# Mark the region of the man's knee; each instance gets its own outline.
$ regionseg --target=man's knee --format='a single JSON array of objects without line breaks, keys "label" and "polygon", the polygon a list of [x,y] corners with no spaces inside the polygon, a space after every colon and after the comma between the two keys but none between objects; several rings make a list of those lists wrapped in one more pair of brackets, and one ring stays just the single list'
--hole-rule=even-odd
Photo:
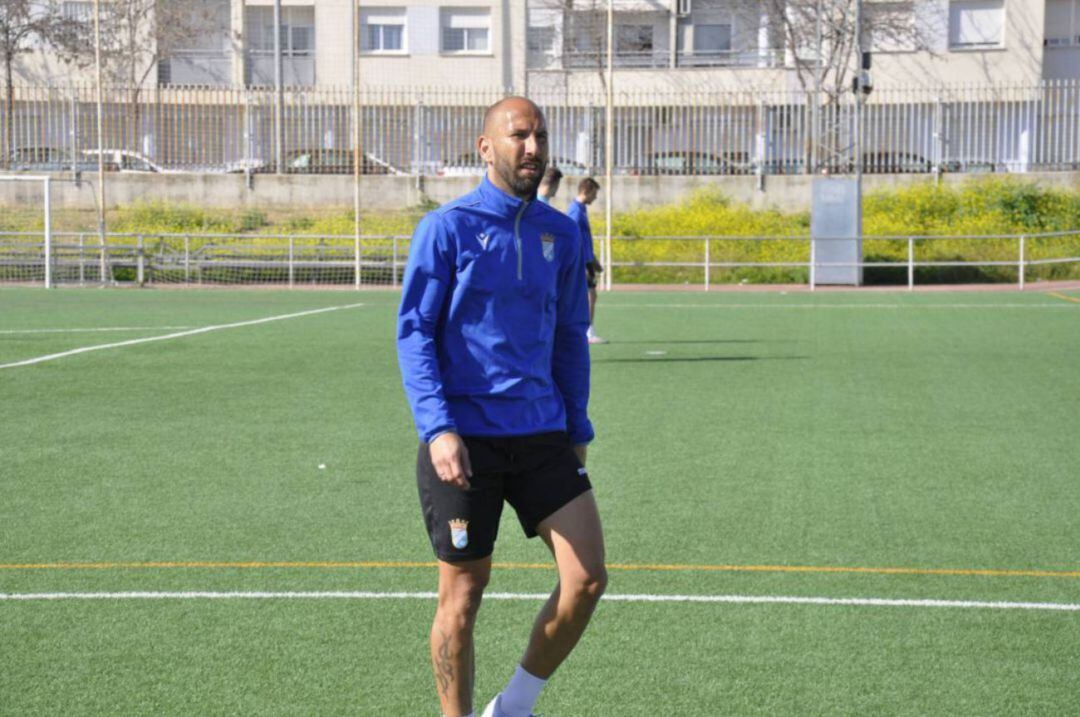
[{"label": "man's knee", "polygon": [[488,583],[490,575],[489,571],[476,571],[474,572],[461,572],[450,578],[445,578],[440,582],[438,610],[446,617],[466,622],[470,622],[474,620],[479,609],[483,593]]},{"label": "man's knee", "polygon": [[601,563],[595,566],[586,567],[576,570],[563,581],[562,589],[569,593],[575,601],[588,604],[594,604],[599,601],[607,587],[608,577],[606,567]]}]

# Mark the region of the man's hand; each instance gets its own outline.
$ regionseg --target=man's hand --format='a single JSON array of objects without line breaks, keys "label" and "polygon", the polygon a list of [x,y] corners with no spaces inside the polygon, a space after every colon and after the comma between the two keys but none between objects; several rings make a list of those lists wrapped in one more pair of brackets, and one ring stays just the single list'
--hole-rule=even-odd
[{"label": "man's hand", "polygon": [[583,467],[586,465],[587,451],[587,444],[574,445],[574,451]]},{"label": "man's hand", "polygon": [[431,460],[437,475],[443,482],[451,484],[458,488],[466,490],[472,486],[467,479],[473,476],[467,448],[459,435],[454,432],[447,432],[436,437],[429,446]]}]

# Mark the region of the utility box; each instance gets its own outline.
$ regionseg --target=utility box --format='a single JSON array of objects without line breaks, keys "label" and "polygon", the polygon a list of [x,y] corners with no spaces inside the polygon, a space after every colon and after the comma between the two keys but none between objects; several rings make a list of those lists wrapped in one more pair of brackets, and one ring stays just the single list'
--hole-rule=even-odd
[{"label": "utility box", "polygon": [[[862,282],[862,267],[855,265],[862,261],[861,209],[860,205],[857,179],[824,177],[812,179],[811,240],[813,245],[814,271],[812,282],[816,284],[860,286]],[[844,266],[827,266],[830,264],[844,264]]]}]

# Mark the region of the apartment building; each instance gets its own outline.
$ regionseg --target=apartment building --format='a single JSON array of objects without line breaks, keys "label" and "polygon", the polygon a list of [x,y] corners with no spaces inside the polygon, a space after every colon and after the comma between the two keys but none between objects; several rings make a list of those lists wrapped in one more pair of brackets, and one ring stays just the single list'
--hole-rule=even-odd
[{"label": "apartment building", "polygon": [[[408,87],[510,88],[519,92],[554,90],[597,92],[602,86],[601,73],[607,50],[607,0],[360,0],[359,11],[360,82],[365,86]],[[878,87],[948,83],[1036,83],[1042,80],[1080,78],[1080,0],[864,0],[864,41],[873,53],[873,74]],[[791,19],[780,0],[614,0],[614,58],[620,90],[661,91],[703,87],[718,89],[799,87],[798,64],[818,51],[813,46],[792,46]],[[156,56],[156,72],[146,73],[146,84],[260,86],[274,83],[273,0],[186,0],[196,10],[198,29]],[[350,0],[282,0],[283,81],[290,86],[345,87],[351,82],[351,50],[356,42]],[[24,80],[55,83],[90,78],[86,66],[64,65],[42,50],[20,58],[18,72]],[[91,0],[64,0],[64,14],[89,19]]]}]

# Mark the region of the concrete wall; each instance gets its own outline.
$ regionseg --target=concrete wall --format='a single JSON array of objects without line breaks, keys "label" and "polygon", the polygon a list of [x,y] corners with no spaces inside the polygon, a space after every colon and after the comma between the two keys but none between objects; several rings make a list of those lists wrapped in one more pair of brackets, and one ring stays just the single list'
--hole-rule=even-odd
[{"label": "concrete wall", "polygon": [[[160,202],[226,209],[290,209],[351,208],[353,196],[352,179],[347,176],[256,175],[250,190],[242,175],[180,174],[145,175],[137,174],[110,174],[106,176],[106,204],[111,208],[142,202]],[[756,176],[708,177],[617,177],[613,179],[616,212],[677,202],[701,188],[717,189],[735,202],[790,212],[809,210],[811,176],[766,176],[763,190],[759,190]],[[480,178],[466,177],[424,179],[422,191],[414,177],[365,176],[361,180],[362,206],[367,210],[397,210],[415,206],[427,198],[442,204],[472,189]],[[63,174],[53,184],[54,208],[94,210],[96,175],[85,176],[79,187]],[[0,182],[0,207],[17,205],[40,206],[42,201],[40,184],[21,182]],[[1080,172],[1010,174],[1049,187],[1080,189]],[[931,180],[925,175],[868,175],[863,178],[865,191]],[[565,208],[577,183],[577,177],[565,177],[554,205]],[[948,184],[961,183],[986,175],[955,175],[945,175],[941,181]],[[594,217],[604,213],[603,192],[590,210]]]}]

